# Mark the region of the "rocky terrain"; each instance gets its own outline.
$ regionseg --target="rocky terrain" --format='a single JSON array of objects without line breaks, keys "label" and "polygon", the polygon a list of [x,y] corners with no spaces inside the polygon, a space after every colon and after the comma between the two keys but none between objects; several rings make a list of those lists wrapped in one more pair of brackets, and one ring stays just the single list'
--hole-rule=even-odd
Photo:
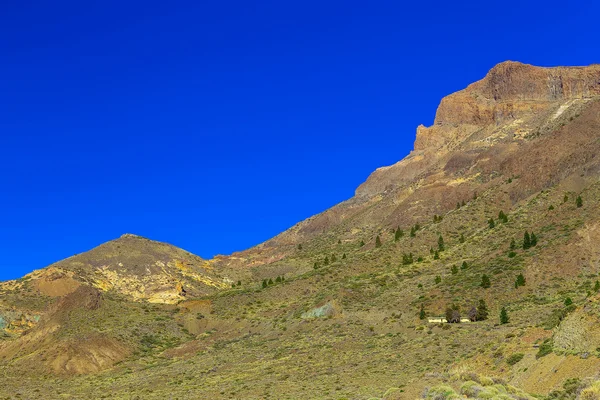
[{"label": "rocky terrain", "polygon": [[[207,261],[175,247],[129,234],[16,280],[0,283],[0,366],[4,377],[0,398],[52,399],[57,398],[183,398],[280,399],[321,398],[334,399],[499,398],[600,399],[600,212],[600,66],[544,68],[509,61],[495,66],[483,79],[441,100],[433,127],[418,126],[414,150],[400,162],[374,171],[351,199],[302,222],[261,245]],[[437,322],[443,317],[473,320],[460,323]]]}]

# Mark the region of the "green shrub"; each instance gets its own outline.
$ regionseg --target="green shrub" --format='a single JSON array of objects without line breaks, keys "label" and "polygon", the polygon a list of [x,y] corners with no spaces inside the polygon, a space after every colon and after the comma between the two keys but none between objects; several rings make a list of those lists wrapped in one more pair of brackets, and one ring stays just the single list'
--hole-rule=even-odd
[{"label": "green shrub", "polygon": [[513,365],[514,365],[523,359],[524,355],[523,353],[515,353],[508,357],[506,361],[507,364],[512,366]]}]

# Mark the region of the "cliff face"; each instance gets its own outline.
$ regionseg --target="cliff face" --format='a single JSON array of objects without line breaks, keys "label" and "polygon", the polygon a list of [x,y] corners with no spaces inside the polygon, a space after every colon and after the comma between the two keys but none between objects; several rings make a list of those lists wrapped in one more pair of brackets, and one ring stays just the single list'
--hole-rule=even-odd
[{"label": "cliff face", "polygon": [[[460,147],[485,147],[493,144],[495,138],[490,138],[502,128],[508,128],[514,136],[523,136],[531,132],[536,119],[553,110],[560,114],[572,106],[583,103],[600,95],[600,64],[587,67],[566,67],[544,68],[510,61],[497,65],[481,80],[470,85],[465,89],[443,98],[437,110],[434,125],[430,127],[418,126],[414,150],[409,157],[393,166],[375,171],[364,184],[357,189],[356,195],[360,197],[371,196],[382,191],[387,187],[396,187],[410,177],[423,172],[424,167],[429,167],[435,160],[454,150],[461,150]],[[429,162],[415,162],[424,156]],[[478,139],[479,144],[472,140],[469,144],[469,139]],[[480,142],[487,137],[491,139],[486,142]],[[474,138],[473,135],[478,132],[482,134]]]}]

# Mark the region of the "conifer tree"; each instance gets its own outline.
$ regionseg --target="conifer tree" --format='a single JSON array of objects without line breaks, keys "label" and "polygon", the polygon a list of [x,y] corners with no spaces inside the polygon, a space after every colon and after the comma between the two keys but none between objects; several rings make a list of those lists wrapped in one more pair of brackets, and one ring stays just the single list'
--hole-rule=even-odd
[{"label": "conifer tree", "polygon": [[489,228],[492,229],[495,227],[495,222],[493,218],[490,218],[488,221]]},{"label": "conifer tree", "polygon": [[416,233],[414,227],[411,227],[410,233],[410,237],[415,237],[416,235]]},{"label": "conifer tree", "polygon": [[278,275],[275,281],[276,283],[280,283],[281,281],[281,277],[279,276]]},{"label": "conifer tree", "polygon": [[333,263],[337,261],[337,259],[335,255],[336,254],[332,254],[331,258],[331,262]]},{"label": "conifer tree", "polygon": [[268,286],[268,283],[266,279],[264,279],[262,283],[262,287],[265,288]]},{"label": "conifer tree", "polygon": [[524,235],[523,246],[522,246],[525,251],[531,247],[531,241],[529,233],[526,231]]},{"label": "conifer tree", "polygon": [[491,282],[489,276],[483,273],[480,286],[483,288],[490,288],[491,286]]},{"label": "conifer tree", "polygon": [[329,265],[329,259],[327,255],[324,260],[324,264],[325,266]]},{"label": "conifer tree", "polygon": [[315,262],[313,267],[314,269],[318,269],[319,267],[319,266],[318,262]]},{"label": "conifer tree", "polygon": [[347,258],[346,253],[343,253],[342,258],[342,259],[346,259]]},{"label": "conifer tree", "polygon": [[394,240],[397,241],[404,235],[404,233],[399,226],[395,232]]},{"label": "conifer tree", "polygon": [[563,198],[563,203],[566,203],[568,200],[568,196],[565,192],[565,194]]},{"label": "conifer tree", "polygon": [[419,230],[420,228],[420,224],[418,223],[416,223],[414,227],[415,228],[415,232]]},{"label": "conifer tree", "polygon": [[439,260],[440,256],[439,258],[439,252],[436,250],[435,250],[433,259],[435,260]]},{"label": "conifer tree", "polygon": [[302,250],[303,246],[302,248],[302,244],[298,244],[297,248],[299,249],[297,250]]},{"label": "conifer tree", "polygon": [[237,286],[241,286],[242,282],[241,284],[241,280],[238,280],[237,285]]},{"label": "conifer tree", "polygon": [[520,286],[525,286],[526,281],[524,276],[521,272],[517,277],[515,283],[515,287],[517,288]]},{"label": "conifer tree", "polygon": [[530,241],[531,247],[533,247],[537,245],[538,240],[536,234],[532,232],[530,236]]},{"label": "conifer tree", "polygon": [[365,244],[363,240],[361,240],[359,244],[360,247],[363,247]]},{"label": "conifer tree", "polygon": [[461,207],[466,205],[465,201],[463,200],[461,204]]},{"label": "conifer tree", "polygon": [[457,202],[456,207],[457,210],[460,209],[461,206],[459,202]]},{"label": "conifer tree", "polygon": [[600,291],[600,281],[596,280],[594,287],[594,291],[596,292]]},{"label": "conifer tree", "polygon": [[479,302],[477,309],[477,320],[479,321],[486,320],[488,317],[489,312],[487,306],[484,299],[480,299]]},{"label": "conifer tree", "polygon": [[463,233],[462,232],[459,239],[459,243],[461,243],[461,244],[465,242],[465,238]]},{"label": "conifer tree", "polygon": [[445,250],[444,240],[442,236],[443,235],[439,235],[438,240],[438,250],[441,252]]},{"label": "conifer tree", "polygon": [[340,238],[339,240],[338,238],[338,244],[341,244],[342,243]]},{"label": "conifer tree", "polygon": [[510,250],[514,250],[516,247],[516,243],[514,239],[514,237],[511,241],[510,246]]},{"label": "conifer tree", "polygon": [[377,248],[381,247],[382,244],[379,235],[377,235],[375,242],[375,247]]},{"label": "conifer tree", "polygon": [[583,203],[581,195],[580,197],[579,195],[576,199],[576,204],[577,208],[578,208],[582,207]]},{"label": "conifer tree", "polygon": [[506,324],[509,322],[509,318],[508,313],[505,307],[502,307],[500,314],[500,323],[502,324]]},{"label": "conifer tree", "polygon": [[435,278],[435,283],[437,284],[441,283],[441,276],[437,275]]},{"label": "conifer tree", "polygon": [[569,306],[573,304],[573,300],[569,297],[567,297],[564,301],[564,305],[568,307]]},{"label": "conifer tree", "polygon": [[454,264],[451,268],[451,273],[453,274],[457,274],[458,272],[458,267],[455,265]]},{"label": "conifer tree", "polygon": [[424,308],[424,304],[422,302],[419,315],[419,317],[422,321],[423,320],[426,318],[426,313]]},{"label": "conifer tree", "polygon": [[463,261],[462,266],[461,264],[461,269],[465,270],[466,269],[468,268],[468,265],[466,261]]},{"label": "conifer tree", "polygon": [[273,285],[273,280],[270,278],[268,281],[268,285]]}]

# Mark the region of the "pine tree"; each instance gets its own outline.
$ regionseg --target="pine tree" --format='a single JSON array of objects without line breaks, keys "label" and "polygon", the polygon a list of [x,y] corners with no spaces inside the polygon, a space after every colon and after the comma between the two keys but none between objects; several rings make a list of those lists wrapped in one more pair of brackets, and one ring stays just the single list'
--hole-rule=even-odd
[{"label": "pine tree", "polygon": [[473,200],[476,200],[478,196],[476,191],[473,196]]},{"label": "pine tree", "polygon": [[460,209],[461,206],[459,202],[457,202],[456,207],[457,210]]},{"label": "pine tree", "polygon": [[434,253],[433,259],[435,260],[439,260],[440,256],[439,258],[439,252],[436,250]]},{"label": "pine tree", "polygon": [[533,247],[537,245],[538,241],[537,236],[532,232],[530,236],[530,241],[531,247]]},{"label": "pine tree", "polygon": [[489,312],[486,304],[484,300],[480,298],[479,303],[477,309],[477,320],[480,321],[485,320],[488,318]]},{"label": "pine tree", "polygon": [[336,254],[332,254],[331,258],[331,262],[333,263],[337,261],[337,259],[335,255]]},{"label": "pine tree", "polygon": [[404,233],[399,226],[395,232],[394,240],[397,241],[404,235]]},{"label": "pine tree", "polygon": [[435,283],[437,284],[441,283],[441,276],[437,275],[435,278]]},{"label": "pine tree", "polygon": [[366,244],[365,243],[362,239],[359,244],[360,247],[362,247]]},{"label": "pine tree", "polygon": [[414,226],[415,232],[419,230],[420,228],[420,224],[418,223],[417,222]]},{"label": "pine tree", "polygon": [[563,203],[566,203],[568,200],[568,196],[566,193],[563,198]]},{"label": "pine tree", "polygon": [[238,280],[237,285],[237,286],[241,286],[242,282],[241,284],[241,280]]},{"label": "pine tree", "polygon": [[489,228],[492,229],[495,227],[495,222],[493,218],[490,218],[488,221]]},{"label": "pine tree", "polygon": [[375,247],[377,248],[381,247],[382,244],[379,235],[376,238],[375,243]]},{"label": "pine tree", "polygon": [[515,287],[517,288],[520,286],[525,286],[526,281],[524,276],[521,272],[517,277],[515,283]]},{"label": "pine tree", "polygon": [[231,284],[231,287],[234,288],[237,286],[235,284]]},{"label": "pine tree", "polygon": [[600,291],[600,281],[597,280],[595,283],[594,287],[594,291],[596,292]]},{"label": "pine tree", "polygon": [[500,222],[507,223],[508,221],[508,216],[502,211],[500,211],[498,217],[498,218]]},{"label": "pine tree", "polygon": [[302,248],[302,244],[298,244],[297,248],[299,249],[297,250],[302,250],[303,246]]},{"label": "pine tree", "polygon": [[270,278],[268,281],[268,285],[273,285],[273,280]]},{"label": "pine tree", "polygon": [[411,227],[410,233],[410,237],[415,237],[416,235],[416,233],[414,227]]},{"label": "pine tree", "polygon": [[338,244],[341,244],[342,243],[340,238],[339,240],[338,238]]},{"label": "pine tree", "polygon": [[466,269],[468,268],[468,265],[466,261],[463,261],[462,266],[461,264],[461,269],[465,270]]},{"label": "pine tree", "polygon": [[265,288],[268,286],[268,283],[266,279],[264,279],[262,283],[262,287]]},{"label": "pine tree", "polygon": [[459,243],[465,243],[465,238],[463,233],[462,232],[459,239]]},{"label": "pine tree", "polygon": [[279,276],[278,275],[275,281],[276,283],[280,283],[281,281],[281,277]]},{"label": "pine tree", "polygon": [[461,207],[466,205],[465,201],[463,200],[461,204]]},{"label": "pine tree", "polygon": [[319,267],[319,266],[318,262],[315,262],[313,267],[314,269],[318,269]]},{"label": "pine tree", "polygon": [[491,283],[490,279],[488,275],[484,274],[482,277],[480,286],[483,288],[489,288],[491,287]]},{"label": "pine tree", "polygon": [[509,318],[508,313],[505,307],[502,307],[500,314],[500,323],[502,324],[506,324],[509,322]]},{"label": "pine tree", "polygon": [[567,297],[564,301],[564,305],[568,307],[569,306],[573,304],[573,300],[569,297]]},{"label": "pine tree", "polygon": [[525,251],[531,247],[531,241],[529,233],[526,231],[524,235],[523,246],[522,246]]},{"label": "pine tree", "polygon": [[548,209],[550,211],[554,210],[554,206],[552,205],[550,205]]},{"label": "pine tree", "polygon": [[458,267],[455,265],[454,264],[451,268],[451,273],[453,274],[457,274],[458,272]]},{"label": "pine tree", "polygon": [[343,253],[342,258],[342,259],[346,259],[347,258],[346,253]]},{"label": "pine tree", "polygon": [[423,320],[426,318],[426,313],[424,308],[424,304],[422,302],[419,315],[419,317],[422,321]]},{"label": "pine tree", "polygon": [[324,260],[324,264],[325,266],[329,265],[329,259],[327,255]]},{"label": "pine tree", "polygon": [[576,199],[576,204],[577,208],[578,208],[582,207],[583,203],[581,195],[580,197],[579,195]]},{"label": "pine tree", "polygon": [[438,250],[441,252],[445,250],[444,240],[442,236],[443,235],[439,235],[438,240]]},{"label": "pine tree", "polygon": [[516,243],[514,239],[514,237],[511,241],[510,246],[510,250],[514,250],[516,247]]}]

